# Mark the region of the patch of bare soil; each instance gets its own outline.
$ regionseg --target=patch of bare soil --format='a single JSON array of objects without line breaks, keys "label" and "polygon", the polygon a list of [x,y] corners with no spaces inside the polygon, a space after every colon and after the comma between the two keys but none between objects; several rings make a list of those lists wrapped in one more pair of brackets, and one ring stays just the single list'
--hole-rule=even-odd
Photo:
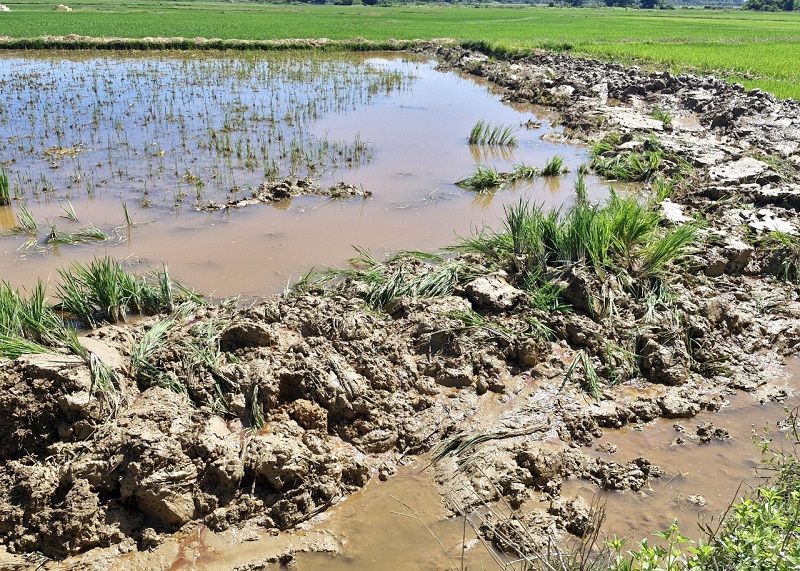
[{"label": "patch of bare soil", "polygon": [[[670,158],[659,167],[667,172],[679,161],[693,165],[664,207],[668,225],[688,218],[704,220],[703,241],[665,277],[670,302],[649,302],[609,273],[602,277],[577,265],[563,273],[562,284],[572,312],[538,311],[514,275],[494,271],[487,260],[473,254],[460,257],[473,277],[442,298],[398,297],[377,310],[366,303],[370,289],[352,277],[328,289],[273,297],[246,309],[196,307],[187,318],[175,319],[143,367],[132,350],[159,320],[92,331],[92,349],[116,368],[119,388],[114,398],[97,393],[84,361],[61,355],[27,356],[1,365],[0,374],[0,538],[9,551],[63,558],[98,547],[116,546],[120,551],[149,549],[194,520],[218,531],[247,522],[271,529],[293,528],[364,485],[374,474],[389,478],[400,459],[436,448],[438,477],[453,513],[501,502],[517,510],[512,518],[487,518],[479,531],[501,548],[546,546],[555,537],[586,536],[594,523],[583,500],[561,495],[564,480],[580,478],[609,490],[639,490],[664,470],[643,456],[623,463],[599,458],[588,449],[607,429],[646,424],[658,418],[684,419],[722,408],[730,391],[744,390],[765,401],[787,398],[774,381],[784,356],[796,353],[800,338],[800,309],[797,286],[773,276],[791,253],[763,242],[770,229],[796,235],[799,199],[800,106],[709,77],[657,73],[545,52],[511,63],[446,45],[426,48],[445,64],[479,74],[506,88],[508,98],[555,106],[574,140],[598,140],[613,130],[619,137],[610,154],[632,153],[654,135]],[[709,424],[686,436],[701,442],[726,436]],[[424,276],[431,266],[420,260],[402,262],[404,275]],[[682,120],[669,127],[650,115],[656,105]],[[265,198],[285,192],[280,185],[263,189]],[[597,398],[593,398],[591,369],[598,375]]]}]

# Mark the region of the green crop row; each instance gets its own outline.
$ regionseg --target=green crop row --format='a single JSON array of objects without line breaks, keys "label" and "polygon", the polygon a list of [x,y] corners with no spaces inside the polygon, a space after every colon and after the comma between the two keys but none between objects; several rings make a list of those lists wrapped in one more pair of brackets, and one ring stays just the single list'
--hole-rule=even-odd
[{"label": "green crop row", "polygon": [[550,8],[538,6],[512,7],[460,7],[420,6],[391,7],[284,5],[136,2],[127,5],[77,0],[70,3],[73,12],[53,12],[54,2],[35,1],[22,3],[6,2],[12,11],[0,14],[1,33],[15,39],[76,34],[84,36],[136,38],[151,37],[193,37],[256,40],[299,38],[347,39],[357,37],[373,41],[445,38],[486,42],[507,51],[524,53],[536,48],[566,49],[603,58],[634,59],[677,70],[719,71],[751,87],[761,87],[783,97],[800,98],[800,84],[796,62],[800,60],[800,13],[769,14],[738,11],[685,10],[662,11]]}]

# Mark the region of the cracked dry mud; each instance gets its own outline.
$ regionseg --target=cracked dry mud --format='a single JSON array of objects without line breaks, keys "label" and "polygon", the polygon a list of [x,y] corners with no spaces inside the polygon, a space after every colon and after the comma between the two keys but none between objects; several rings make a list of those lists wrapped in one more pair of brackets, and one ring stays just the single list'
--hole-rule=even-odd
[{"label": "cracked dry mud", "polygon": [[[479,532],[503,550],[509,542],[538,549],[556,536],[584,536],[593,524],[583,500],[562,493],[563,482],[580,478],[609,490],[639,490],[665,470],[643,456],[622,463],[597,457],[588,450],[606,430],[666,419],[691,419],[703,411],[720,411],[732,391],[745,391],[763,402],[789,397],[778,381],[784,357],[795,354],[800,338],[800,303],[796,286],[773,278],[789,251],[767,246],[759,239],[774,229],[796,235],[800,200],[800,105],[709,77],[660,73],[545,52],[507,62],[446,44],[424,48],[444,65],[489,78],[511,99],[557,107],[568,139],[593,142],[613,131],[620,135],[615,154],[630,152],[653,135],[666,151],[695,167],[663,206],[666,225],[702,218],[702,237],[684,263],[673,267],[666,281],[674,296],[674,313],[652,319],[643,303],[618,284],[575,266],[563,276],[564,293],[575,310],[570,313],[536,311],[511,275],[494,272],[480,256],[462,256],[477,277],[441,299],[398,298],[379,311],[364,305],[365,288],[352,278],[323,291],[271,297],[249,308],[201,307],[173,326],[152,360],[158,369],[184,381],[186,394],[144,384],[132,374],[131,349],[156,320],[93,330],[84,343],[118,373],[121,394],[115,403],[95,394],[84,361],[65,355],[28,355],[0,366],[0,530],[0,540],[11,554],[38,552],[56,560],[105,546],[129,552],[157,546],[166,536],[197,520],[215,531],[248,523],[270,529],[291,529],[364,486],[372,476],[391,477],[395,466],[438,445],[460,450],[435,466],[443,494],[454,514],[501,500],[519,511],[517,517],[484,520]],[[202,328],[210,329],[223,358],[215,363],[188,361],[185,350]],[[600,401],[587,396],[585,375],[564,376],[579,351],[583,351],[601,378]],[[725,432],[702,423],[691,440],[725,439]],[[457,316],[474,309],[483,317],[485,326],[467,327]],[[650,117],[656,105],[676,117],[670,127]],[[555,333],[550,340],[532,335],[531,323],[540,323]],[[413,259],[404,270],[422,276],[431,266]],[[631,361],[613,349],[632,342],[638,359]],[[599,301],[611,291],[615,300],[613,320]]]}]

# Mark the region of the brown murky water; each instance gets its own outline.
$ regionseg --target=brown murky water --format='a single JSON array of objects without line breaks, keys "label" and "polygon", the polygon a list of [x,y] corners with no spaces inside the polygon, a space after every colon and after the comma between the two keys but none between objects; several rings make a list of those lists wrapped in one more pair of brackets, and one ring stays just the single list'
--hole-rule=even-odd
[{"label": "brown murky water", "polygon": [[[761,452],[753,440],[772,439],[772,447],[782,447],[785,435],[778,426],[786,417],[786,410],[800,405],[800,361],[793,359],[787,363],[785,380],[768,379],[773,383],[786,388],[791,397],[784,403],[768,402],[762,405],[751,395],[738,393],[726,397],[730,404],[717,413],[702,413],[692,419],[658,419],[640,431],[635,429],[607,430],[599,442],[617,445],[618,451],[612,454],[596,449],[598,456],[623,463],[642,455],[664,470],[661,478],[651,480],[648,489],[600,494],[600,499],[606,502],[607,515],[603,529],[608,536],[630,537],[638,540],[655,531],[666,529],[673,520],[677,519],[684,535],[697,536],[697,523],[703,522],[714,525],[732,502],[748,494],[752,487],[760,484],[769,473],[761,468]],[[713,439],[707,443],[694,442],[690,436],[699,425],[710,423],[729,432],[730,438],[725,440]],[[597,488],[580,481],[570,481],[563,487],[563,494],[580,495],[590,501],[599,493]],[[679,437],[686,441],[682,444],[675,442]]]},{"label": "brown murky water", "polygon": [[[21,118],[12,109],[0,118],[8,133],[0,148],[0,161],[23,198],[0,210],[0,229],[9,230],[23,201],[41,228],[34,247],[26,247],[27,236],[0,237],[0,278],[24,287],[69,262],[107,254],[145,269],[167,263],[173,276],[207,294],[252,296],[278,292],[312,266],[344,266],[358,244],[378,255],[400,249],[436,249],[486,223],[496,225],[504,204],[523,198],[555,208],[571,200],[576,168],[587,159],[585,150],[542,141],[542,136],[553,131],[552,118],[541,109],[507,106],[485,85],[459,75],[435,71],[433,62],[413,61],[399,55],[327,56],[334,63],[270,62],[268,54],[242,64],[228,55],[194,61],[176,55],[153,59],[116,55],[71,60],[7,55],[0,58],[0,77],[12,85]],[[258,186],[268,165],[276,167],[278,176],[305,175],[302,158],[295,166],[269,157],[281,156],[279,137],[315,148],[339,143],[348,149],[359,143],[370,149],[352,167],[320,158],[313,174],[326,184],[341,180],[373,191],[373,198],[346,202],[306,196],[284,203],[210,213],[192,211],[193,200],[223,200],[236,188],[243,197],[248,186]],[[541,167],[551,156],[560,155],[573,173],[492,194],[476,195],[454,185],[474,171],[476,162],[503,170],[519,162]],[[517,147],[499,150],[468,146],[467,134],[478,119],[517,128]],[[104,243],[52,246],[43,241],[50,223],[65,231],[93,225],[113,237]],[[289,114],[317,92],[321,93],[312,112]],[[244,143],[255,149],[251,166],[236,155]],[[599,199],[606,191],[601,182],[590,178],[590,194]],[[26,116],[22,104],[27,101],[50,119]],[[342,74],[352,74],[354,82],[344,87],[329,86]],[[128,229],[123,218],[123,201],[135,225]],[[39,85],[56,100],[29,93]],[[228,150],[208,141],[230,138]],[[71,204],[79,222],[63,217]],[[395,74],[383,83],[373,78],[378,73]],[[53,152],[61,148],[81,150],[74,155]],[[81,91],[63,82],[86,82]],[[347,96],[324,94],[338,90]]]}]

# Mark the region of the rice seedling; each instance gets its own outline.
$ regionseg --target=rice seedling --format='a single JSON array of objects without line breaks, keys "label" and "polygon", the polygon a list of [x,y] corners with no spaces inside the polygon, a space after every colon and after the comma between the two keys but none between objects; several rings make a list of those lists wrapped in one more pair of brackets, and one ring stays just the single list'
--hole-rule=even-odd
[{"label": "rice seedling", "polygon": [[474,191],[481,192],[497,189],[508,182],[508,177],[499,172],[495,169],[488,167],[484,167],[480,165],[476,165],[476,171],[467,178],[457,182],[457,185]]},{"label": "rice seedling", "polygon": [[796,236],[782,232],[772,232],[760,241],[760,245],[773,253],[777,262],[775,265],[774,272],[777,278],[792,283],[800,283],[800,239]]},{"label": "rice seedling", "polygon": [[[493,168],[476,165],[476,170],[471,176],[456,183],[459,186],[478,192],[486,192],[492,190],[497,190],[508,184],[521,180],[530,180],[540,175],[544,175],[544,171],[525,164],[514,165],[511,172],[499,172]],[[561,167],[561,158],[556,156],[554,159],[560,170]],[[551,163],[551,160],[545,167]]]},{"label": "rice seedling", "polygon": [[134,310],[140,313],[157,313],[163,311],[170,312],[174,304],[171,280],[166,266],[160,271],[154,274],[155,285],[146,279],[126,272],[118,262],[109,257],[95,259],[87,264],[75,262],[70,266],[59,270],[60,281],[56,286],[62,309],[73,315],[87,327],[94,327],[99,323],[107,321],[113,323],[125,320],[129,312]]},{"label": "rice seedling", "polygon": [[656,201],[660,202],[670,197],[673,193],[677,185],[677,180],[673,179],[667,179],[660,177],[656,177],[652,182],[652,190],[655,196]]},{"label": "rice seedling", "polygon": [[260,391],[257,383],[253,383],[246,406],[247,412],[248,427],[252,432],[257,432],[263,429],[265,424],[263,409],[263,407],[260,401]]},{"label": "rice seedling", "polygon": [[[601,276],[610,271],[637,278],[656,279],[663,275],[669,263],[683,255],[696,236],[697,226],[688,224],[665,232],[660,226],[661,217],[650,204],[640,204],[635,197],[625,197],[613,192],[606,204],[601,206],[580,202],[562,214],[554,211],[546,213],[541,208],[521,200],[506,207],[501,231],[482,229],[474,236],[461,239],[455,249],[480,253],[490,259],[499,267],[513,272],[521,283],[532,295],[534,305],[542,309],[563,309],[557,288],[548,284],[553,270],[562,271],[577,263],[584,264]],[[635,280],[624,280],[632,285]]]},{"label": "rice seedling", "polygon": [[504,327],[489,322],[485,317],[471,309],[461,312],[453,312],[445,314],[446,317],[454,318],[464,324],[460,327],[455,329],[455,331],[469,331],[482,330],[494,336],[510,341],[516,337],[516,334]]},{"label": "rice seedling", "polygon": [[20,204],[16,216],[16,226],[12,228],[12,232],[20,234],[26,234],[34,236],[38,235],[38,226],[33,216],[25,204]]},{"label": "rice seedling", "polygon": [[300,276],[295,284],[288,284],[284,289],[283,294],[284,296],[297,295],[303,295],[312,291],[321,285],[324,280],[320,279],[315,273],[315,268],[313,267]]},{"label": "rice seedling", "polygon": [[184,302],[169,316],[154,323],[150,328],[132,348],[130,359],[130,374],[146,386],[160,386],[178,393],[187,393],[186,387],[173,372],[160,370],[152,360],[156,352],[162,346],[168,332],[187,318],[197,308],[193,302]]},{"label": "rice seedling", "polygon": [[580,381],[580,386],[590,394],[598,403],[601,399],[600,380],[586,350],[583,349],[577,352],[565,374],[560,390],[569,382],[573,379],[579,367],[583,370],[583,375]]},{"label": "rice seedling", "polygon": [[344,269],[330,270],[318,279],[318,284],[346,277],[365,285],[363,296],[368,305],[374,308],[383,308],[391,301],[401,296],[418,297],[438,297],[450,295],[458,285],[463,284],[474,276],[463,262],[456,260],[444,260],[435,254],[413,251],[402,251],[389,258],[385,263],[379,262],[367,249],[356,247],[358,255],[349,260],[354,269]]},{"label": "rice seedling", "polygon": [[574,186],[576,198],[576,202],[581,203],[586,203],[588,200],[588,190],[585,175],[584,173],[579,171],[578,175],[575,181]]},{"label": "rice seedling", "polygon": [[51,224],[49,233],[44,242],[54,244],[75,244],[92,241],[106,241],[111,237],[94,226],[82,228],[74,232],[65,232],[58,230],[54,224]]},{"label": "rice seedling", "polygon": [[68,201],[65,205],[61,205],[61,209],[63,213],[61,216],[62,217],[73,222],[78,223],[79,221],[76,213],[72,204]]},{"label": "rice seedling", "polygon": [[667,111],[655,105],[651,112],[651,116],[665,125],[670,125],[674,117]]},{"label": "rice seedling", "polygon": [[0,333],[0,357],[11,359],[15,359],[26,354],[47,353],[53,350],[42,345],[19,336]]},{"label": "rice seedling", "polygon": [[0,206],[7,205],[11,204],[11,197],[9,179],[8,174],[5,169],[0,169]]},{"label": "rice seedling", "polygon": [[512,147],[517,145],[515,133],[515,128],[511,126],[495,125],[479,119],[473,127],[468,138],[469,145],[492,145]]},{"label": "rice seedling", "polygon": [[123,201],[122,207],[123,207],[124,222],[129,231],[134,225],[130,214],[127,206],[127,202]]},{"label": "rice seedling", "polygon": [[559,156],[555,155],[545,163],[545,165],[540,171],[542,176],[558,176],[566,172],[566,170],[563,163],[563,159]]},{"label": "rice seedling", "polygon": [[510,175],[509,179],[513,181],[519,180],[532,179],[542,174],[540,170],[535,167],[523,164],[519,164],[514,166]]}]

